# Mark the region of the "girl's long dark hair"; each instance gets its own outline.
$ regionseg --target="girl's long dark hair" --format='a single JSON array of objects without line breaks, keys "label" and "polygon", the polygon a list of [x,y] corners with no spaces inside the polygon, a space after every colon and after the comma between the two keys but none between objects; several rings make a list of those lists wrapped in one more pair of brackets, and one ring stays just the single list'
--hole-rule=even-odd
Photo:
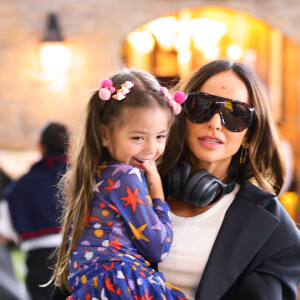
[{"label": "girl's long dark hair", "polygon": [[[140,108],[148,108],[157,105],[167,111],[170,117],[170,126],[174,119],[170,105],[161,91],[161,88],[156,78],[146,71],[125,69],[110,77],[113,82],[113,86],[118,89],[125,81],[134,81],[134,86],[124,100],[120,101],[113,99],[106,101],[99,100],[98,89],[92,96],[87,106],[84,125],[74,137],[70,152],[71,161],[67,172],[60,183],[60,189],[64,207],[62,219],[62,232],[63,238],[62,243],[58,251],[58,258],[53,277],[57,286],[68,288],[67,278],[69,270],[69,260],[73,247],[81,236],[84,230],[86,221],[91,203],[92,193],[92,182],[95,175],[101,157],[107,156],[106,149],[102,144],[102,139],[101,124],[106,125],[110,131],[120,127],[124,121],[122,113],[125,107]],[[72,237],[69,241],[70,229],[72,225]]]}]

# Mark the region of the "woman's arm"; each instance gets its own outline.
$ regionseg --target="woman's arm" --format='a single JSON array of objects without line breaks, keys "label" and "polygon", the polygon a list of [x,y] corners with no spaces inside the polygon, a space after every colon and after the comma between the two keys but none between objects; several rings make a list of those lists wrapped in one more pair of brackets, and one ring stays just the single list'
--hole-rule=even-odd
[{"label": "woman's arm", "polygon": [[259,266],[254,270],[248,274],[241,280],[237,289],[232,299],[237,299],[250,300],[254,299],[259,300],[281,300],[285,299],[290,300],[296,300],[297,296],[297,287],[299,283],[300,265],[300,247],[298,245],[288,249],[282,250],[282,251],[267,259]]},{"label": "woman's arm", "polygon": [[240,277],[234,296],[238,299],[247,299],[280,300],[284,299],[293,300],[297,299],[297,289],[300,279],[300,233],[294,222],[283,207],[277,198],[267,198],[262,202],[260,202],[260,206],[265,209],[266,213],[277,219],[278,224],[272,233],[262,246],[256,257],[252,259],[248,266]]}]

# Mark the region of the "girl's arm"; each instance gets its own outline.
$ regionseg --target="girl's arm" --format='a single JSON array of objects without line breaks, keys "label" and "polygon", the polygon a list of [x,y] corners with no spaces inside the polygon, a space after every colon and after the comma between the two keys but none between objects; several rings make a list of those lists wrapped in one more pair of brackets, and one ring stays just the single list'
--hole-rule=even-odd
[{"label": "girl's arm", "polygon": [[124,219],[129,231],[129,235],[138,250],[144,257],[152,262],[158,262],[162,261],[169,251],[172,239],[172,229],[169,214],[169,207],[167,203],[163,198],[161,183],[160,178],[159,181],[161,190],[156,187],[157,179],[155,176],[150,176],[151,180],[151,194],[157,198],[151,198],[147,188],[145,177],[139,169],[132,167],[120,177],[118,183],[116,180],[115,187],[111,191],[110,198],[114,203],[116,207]]}]

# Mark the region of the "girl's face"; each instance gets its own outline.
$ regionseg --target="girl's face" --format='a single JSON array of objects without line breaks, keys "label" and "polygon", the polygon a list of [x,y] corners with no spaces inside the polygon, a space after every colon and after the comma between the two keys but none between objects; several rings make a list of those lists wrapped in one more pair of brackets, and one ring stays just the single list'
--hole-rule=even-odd
[{"label": "girl's face", "polygon": [[144,161],[155,161],[164,151],[170,123],[169,114],[167,110],[155,105],[154,107],[148,108],[130,108],[128,107],[124,109],[121,116],[122,124],[121,126],[117,126],[113,131],[108,130],[108,128],[103,125],[104,134],[103,135],[103,144],[108,150],[113,159],[119,162],[138,167],[138,168],[142,169],[140,164]]},{"label": "girl's face", "polygon": [[[246,145],[246,137],[247,129],[241,132],[232,132],[225,128],[221,121],[219,113],[216,113],[210,120],[202,124],[197,124],[186,119],[186,142],[191,154],[189,158],[191,163],[195,169],[205,168],[211,173],[224,180],[233,155],[238,151],[242,143]],[[246,87],[242,80],[233,72],[230,70],[216,74],[206,81],[199,90],[201,92],[223,97],[244,102],[250,105],[248,92]]]}]

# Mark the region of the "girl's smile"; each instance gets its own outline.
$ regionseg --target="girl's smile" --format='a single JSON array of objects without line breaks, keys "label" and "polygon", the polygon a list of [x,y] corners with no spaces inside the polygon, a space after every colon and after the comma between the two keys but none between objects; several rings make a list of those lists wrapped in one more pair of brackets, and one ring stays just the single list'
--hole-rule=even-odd
[{"label": "girl's smile", "polygon": [[169,129],[169,114],[163,109],[156,105],[154,107],[148,108],[125,108],[122,114],[121,121],[122,125],[117,126],[111,133],[106,126],[103,126],[104,131],[103,138],[103,145],[106,146],[113,159],[119,162],[138,167],[139,169],[143,170],[143,163],[154,161],[163,153]]}]

